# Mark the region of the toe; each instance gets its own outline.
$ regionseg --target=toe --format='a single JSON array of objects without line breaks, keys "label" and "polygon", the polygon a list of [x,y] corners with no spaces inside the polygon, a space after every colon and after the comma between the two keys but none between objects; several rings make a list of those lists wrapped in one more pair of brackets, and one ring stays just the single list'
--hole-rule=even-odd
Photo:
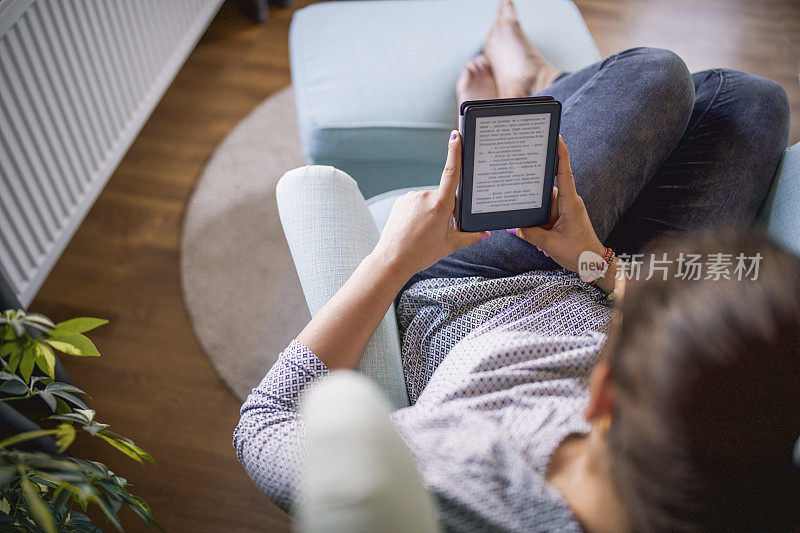
[{"label": "toe", "polygon": [[511,0],[501,0],[498,9],[498,18],[505,21],[511,22],[517,19],[514,5]]},{"label": "toe", "polygon": [[487,57],[481,54],[475,59],[476,63],[481,70],[486,71],[491,71],[491,66],[490,62]]}]

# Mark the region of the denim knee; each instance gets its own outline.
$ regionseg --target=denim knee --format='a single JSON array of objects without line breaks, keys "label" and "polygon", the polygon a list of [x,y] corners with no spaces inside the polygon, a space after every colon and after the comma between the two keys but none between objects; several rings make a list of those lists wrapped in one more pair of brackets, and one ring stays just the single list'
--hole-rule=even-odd
[{"label": "denim knee", "polygon": [[647,47],[639,47],[624,51],[617,55],[618,59],[630,64],[631,68],[639,74],[641,83],[653,95],[664,99],[664,104],[678,105],[682,109],[691,109],[694,101],[694,85],[689,70],[682,58],[675,53],[667,49]]},{"label": "denim knee", "polygon": [[781,85],[771,80],[752,74],[729,69],[719,69],[724,81],[726,104],[732,107],[729,113],[747,121],[748,130],[762,138],[765,146],[775,146],[784,150],[789,141],[790,121],[790,106],[787,94]]},{"label": "denim knee", "polygon": [[694,84],[688,68],[682,58],[668,49],[645,47],[639,47],[626,50],[613,57],[626,68],[630,70],[631,75],[636,77],[636,84],[641,95],[653,102],[653,106],[671,114],[680,125],[681,131],[688,123],[693,108],[695,95]]}]

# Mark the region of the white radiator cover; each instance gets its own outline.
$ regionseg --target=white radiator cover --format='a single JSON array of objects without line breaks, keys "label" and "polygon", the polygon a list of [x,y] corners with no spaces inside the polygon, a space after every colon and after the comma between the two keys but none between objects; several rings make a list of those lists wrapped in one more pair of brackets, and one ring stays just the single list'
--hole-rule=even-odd
[{"label": "white radiator cover", "polygon": [[224,0],[0,0],[0,271],[25,307],[29,304],[119,162]]}]

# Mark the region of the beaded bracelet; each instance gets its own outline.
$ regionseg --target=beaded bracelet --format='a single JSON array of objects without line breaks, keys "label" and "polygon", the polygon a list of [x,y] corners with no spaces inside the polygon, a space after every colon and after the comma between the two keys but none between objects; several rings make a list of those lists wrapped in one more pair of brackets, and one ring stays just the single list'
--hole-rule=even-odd
[{"label": "beaded bracelet", "polygon": [[605,265],[602,271],[597,273],[598,274],[596,278],[588,283],[595,286],[598,280],[604,277],[610,267],[611,263],[616,259],[616,255],[612,248],[608,247],[605,247],[603,258]]}]

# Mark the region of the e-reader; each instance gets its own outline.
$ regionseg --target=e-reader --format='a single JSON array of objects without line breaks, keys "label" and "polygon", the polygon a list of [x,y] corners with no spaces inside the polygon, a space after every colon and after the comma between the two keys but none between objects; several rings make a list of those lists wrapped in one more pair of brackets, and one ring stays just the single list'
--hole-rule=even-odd
[{"label": "e-reader", "polygon": [[549,96],[506,99],[467,101],[460,106],[459,127],[462,138],[462,170],[456,197],[455,221],[459,230],[472,232],[488,230],[545,225],[549,221],[553,189],[557,167],[557,148],[561,109],[561,103]]}]

